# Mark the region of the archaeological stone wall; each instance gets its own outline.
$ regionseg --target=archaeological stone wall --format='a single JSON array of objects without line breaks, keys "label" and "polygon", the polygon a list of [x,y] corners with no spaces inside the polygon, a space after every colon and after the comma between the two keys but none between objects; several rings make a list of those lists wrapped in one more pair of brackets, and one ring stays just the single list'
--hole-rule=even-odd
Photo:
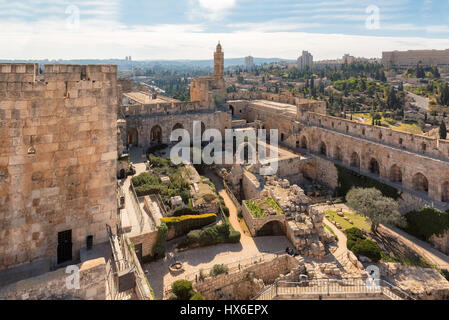
[{"label": "archaeological stone wall", "polygon": [[94,245],[107,240],[105,224],[115,226],[117,212],[116,187],[117,135],[117,66],[107,65],[46,65],[44,73],[40,74],[40,66],[33,64],[0,64],[0,161],[0,260],[0,270],[44,258],[51,258],[54,266],[57,262],[58,232],[71,230],[72,254],[75,261],[79,256],[79,250],[86,245],[86,237],[92,235]]},{"label": "archaeological stone wall", "polygon": [[[100,259],[90,260],[78,265],[79,271],[79,288],[68,287],[67,284],[68,277],[74,274],[71,272],[66,274],[66,269],[62,268],[55,271],[46,273],[36,277],[20,281],[0,289],[0,300],[106,300],[106,264],[104,258],[98,258]],[[69,279],[69,284],[74,284],[73,280]]]},{"label": "archaeological stone wall", "polygon": [[[285,275],[289,273],[300,266],[294,258],[286,254],[265,262],[259,263],[238,272],[229,274],[222,274],[215,277],[208,278],[204,281],[201,281],[194,284],[194,288],[204,296],[206,300],[218,300],[220,297],[217,291],[231,292],[235,293],[231,296],[226,297],[231,300],[238,299],[243,299],[241,295],[247,293],[249,290],[243,290],[239,292],[236,290],[226,290],[227,287],[237,285],[250,277],[256,281],[258,280],[262,280],[264,285],[268,285],[274,283],[274,281],[282,275]],[[260,291],[258,291],[252,293],[255,295]],[[251,299],[253,297],[246,297],[247,299]]]}]

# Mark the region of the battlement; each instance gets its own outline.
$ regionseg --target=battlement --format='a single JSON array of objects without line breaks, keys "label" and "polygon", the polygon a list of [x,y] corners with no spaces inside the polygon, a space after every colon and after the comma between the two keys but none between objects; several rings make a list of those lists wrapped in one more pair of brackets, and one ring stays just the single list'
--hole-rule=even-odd
[{"label": "battlement", "polygon": [[37,64],[13,63],[11,64],[2,63],[0,65],[0,82],[35,82],[36,78],[39,73],[39,65]]},{"label": "battlement", "polygon": [[54,64],[43,65],[43,74],[38,64],[14,63],[0,63],[0,82],[34,82],[40,80],[47,82],[54,81],[82,81],[80,80],[97,81],[112,80],[116,78],[117,70],[117,65],[76,65]]}]

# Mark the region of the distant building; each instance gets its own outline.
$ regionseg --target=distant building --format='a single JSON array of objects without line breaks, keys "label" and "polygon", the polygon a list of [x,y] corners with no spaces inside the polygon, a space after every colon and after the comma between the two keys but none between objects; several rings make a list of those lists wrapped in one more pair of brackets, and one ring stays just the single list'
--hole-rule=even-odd
[{"label": "distant building", "polygon": [[307,51],[303,51],[302,54],[303,55],[299,57],[297,61],[298,67],[299,69],[303,69],[309,66],[310,70],[313,66],[313,56]]},{"label": "distant building", "polygon": [[245,67],[248,71],[249,70],[253,69],[255,65],[254,62],[254,58],[252,56],[249,56],[245,57]]},{"label": "distant building", "polygon": [[449,66],[449,49],[444,50],[416,50],[400,51],[382,52],[382,62],[385,66],[392,67],[397,67],[403,69],[405,69],[411,66],[415,66],[420,63],[425,66]]}]

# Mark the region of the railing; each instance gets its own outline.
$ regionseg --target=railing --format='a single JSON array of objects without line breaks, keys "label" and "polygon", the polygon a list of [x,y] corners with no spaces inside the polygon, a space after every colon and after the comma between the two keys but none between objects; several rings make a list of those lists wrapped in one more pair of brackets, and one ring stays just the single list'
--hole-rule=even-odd
[{"label": "railing", "polygon": [[151,290],[149,287],[146,276],[141,267],[140,261],[138,260],[137,256],[131,246],[131,242],[126,236],[122,236],[122,240],[124,244],[124,254],[126,258],[130,262],[133,267],[133,271],[136,279],[136,285],[135,290],[137,297],[141,300],[152,300]]},{"label": "railing", "polygon": [[278,281],[253,298],[253,300],[271,300],[278,297],[282,298],[286,296],[297,297],[308,297],[312,296],[331,297],[333,296],[354,298],[354,296],[366,297],[369,296],[384,295],[393,300],[416,300],[403,291],[383,280],[378,280],[377,283],[367,284],[366,281],[359,279],[344,279],[340,280],[332,279],[317,279],[313,280],[308,280],[301,282]]},{"label": "railing", "polygon": [[136,213],[140,228],[140,231],[142,231],[144,227],[144,215],[141,208],[139,204],[138,198],[135,191],[132,181],[130,183],[131,201],[133,205],[135,212]]}]

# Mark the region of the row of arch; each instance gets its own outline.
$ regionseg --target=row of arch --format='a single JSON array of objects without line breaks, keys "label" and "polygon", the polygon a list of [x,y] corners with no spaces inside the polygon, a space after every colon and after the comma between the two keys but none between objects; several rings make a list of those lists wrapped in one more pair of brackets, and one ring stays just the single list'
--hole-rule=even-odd
[{"label": "row of arch", "polygon": [[[155,144],[161,144],[163,135],[161,134],[163,133],[162,129],[160,125],[155,125],[151,128],[150,135],[150,143]],[[130,145],[134,146],[138,146],[139,142],[139,136],[138,131],[135,127],[131,127],[127,129],[127,144]],[[172,131],[179,129],[183,129],[184,127],[181,123],[177,123],[173,126]],[[201,122],[201,134],[203,134],[206,129],[205,123]]]},{"label": "row of arch", "polygon": [[[412,178],[412,187],[414,190],[428,194],[429,190],[429,182],[426,176],[420,172],[416,172]],[[402,184],[403,180],[403,170],[399,164],[393,164],[387,172],[388,178],[391,182]],[[367,164],[367,168],[370,173],[374,175],[380,176],[380,162],[375,157],[371,157]],[[361,168],[361,162],[360,155],[354,151],[349,158],[349,163],[351,167],[359,169]],[[449,202],[449,181],[447,181],[442,184],[441,195],[441,200],[444,202]],[[329,157],[327,145],[321,140],[318,150],[319,154]],[[340,161],[343,161],[343,153],[340,147],[337,146],[334,151],[333,159]],[[301,140],[296,143],[298,147],[299,143],[302,149],[308,149],[308,142],[306,137],[302,136]]]}]

